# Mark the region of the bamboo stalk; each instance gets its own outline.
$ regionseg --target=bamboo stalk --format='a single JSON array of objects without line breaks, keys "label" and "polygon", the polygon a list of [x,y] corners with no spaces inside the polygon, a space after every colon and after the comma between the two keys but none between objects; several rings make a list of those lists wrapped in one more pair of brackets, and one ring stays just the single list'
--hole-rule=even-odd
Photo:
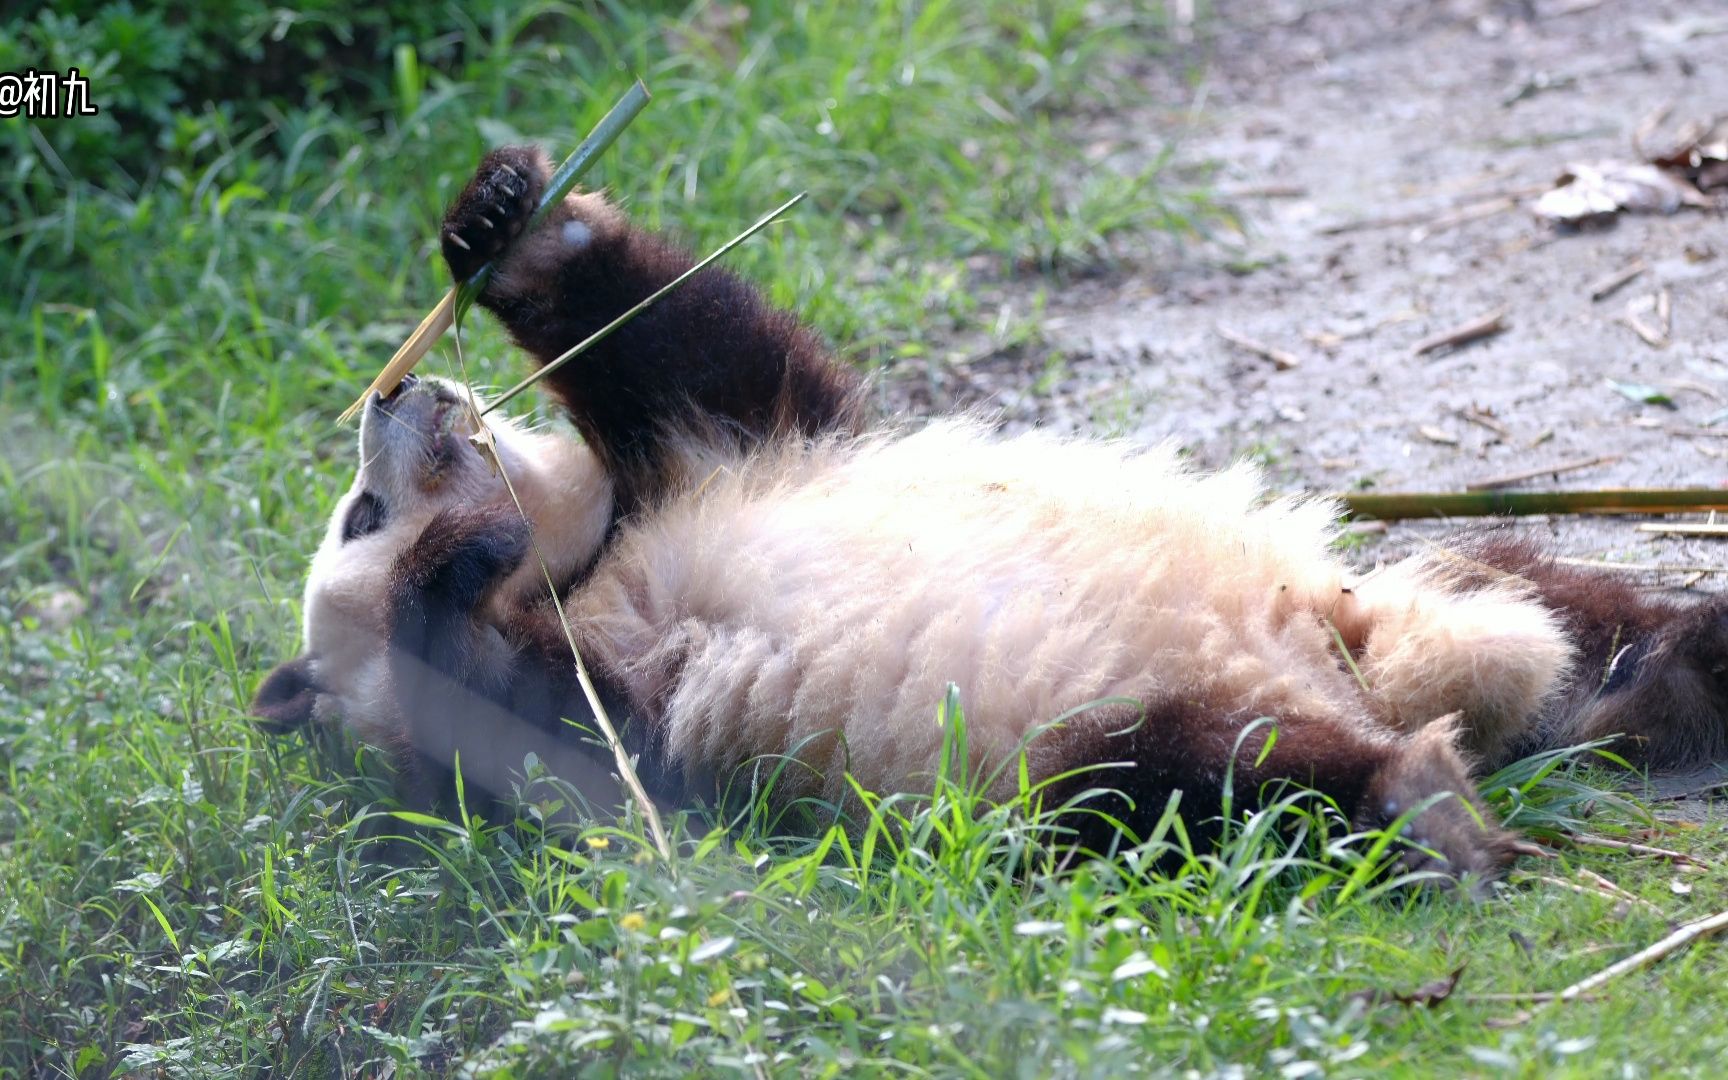
[{"label": "bamboo stalk", "polygon": [[1702,512],[1708,510],[1728,510],[1728,490],[1709,488],[1684,488],[1680,489],[1603,489],[1599,490],[1518,492],[1501,491],[1412,493],[1342,493],[1334,496],[1352,515],[1397,520],[1449,517],[1512,516],[1539,514],[1652,514]]},{"label": "bamboo stalk", "polygon": [[1708,869],[1708,864],[1688,854],[1670,849],[1607,837],[1588,834],[1571,833],[1566,835],[1566,839],[1576,846],[1598,848],[1625,852],[1633,855],[1664,859],[1680,865],[1690,865]]},{"label": "bamboo stalk", "polygon": [[[340,424],[352,419],[373,393],[385,394],[394,389],[451,326],[458,322],[484,289],[497,259],[480,268],[468,281],[455,284],[423,320],[370,385],[337,419]],[[651,99],[643,82],[637,80],[554,172],[526,227],[517,237],[515,242],[534,231]]]}]

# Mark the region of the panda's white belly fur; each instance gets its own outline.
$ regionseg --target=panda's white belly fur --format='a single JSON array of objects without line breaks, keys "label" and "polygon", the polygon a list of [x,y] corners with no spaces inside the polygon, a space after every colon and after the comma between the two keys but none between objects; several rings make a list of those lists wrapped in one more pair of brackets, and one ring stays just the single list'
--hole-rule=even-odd
[{"label": "panda's white belly fur", "polygon": [[626,528],[571,604],[589,650],[627,681],[636,700],[663,703],[667,752],[673,761],[710,768],[795,749],[812,770],[787,770],[792,792],[840,796],[845,771],[874,791],[902,790],[935,763],[942,738],[935,713],[949,681],[960,687],[975,766],[999,764],[1036,727],[1099,698],[1186,695],[1245,710],[1335,712],[1354,694],[1324,617],[1345,595],[1342,566],[1328,554],[1333,508],[1323,501],[1260,503],[1263,487],[1251,466],[1202,475],[1184,470],[1172,452],[1030,435],[1003,440],[962,419],[919,431],[801,449],[717,470],[698,490]]}]

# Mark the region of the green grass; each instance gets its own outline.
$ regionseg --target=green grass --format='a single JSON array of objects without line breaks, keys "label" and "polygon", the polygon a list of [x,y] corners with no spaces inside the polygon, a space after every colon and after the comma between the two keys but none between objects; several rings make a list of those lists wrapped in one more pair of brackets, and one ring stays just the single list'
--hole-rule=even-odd
[{"label": "green grass", "polygon": [[[0,1075],[376,1075],[466,1070],[500,1076],[635,1073],[1114,1075],[1122,1072],[1639,1074],[1712,1071],[1728,1050],[1721,952],[1705,944],[1616,984],[1602,1000],[1550,1008],[1514,1028],[1487,1027],[1518,1008],[1468,995],[1556,988],[1654,940],[1674,921],[1722,907],[1725,871],[1683,877],[1663,864],[1590,853],[1531,869],[1562,878],[1587,865],[1655,904],[1660,913],[1519,878],[1490,903],[1383,892],[1359,850],[1318,858],[1342,833],[1323,808],[1292,804],[1242,822],[1221,852],[1187,852],[1173,830],[1136,855],[1053,877],[1032,814],[977,805],[961,782],[879,805],[876,830],[785,841],[683,818],[675,874],[650,858],[634,821],[541,842],[532,807],[507,831],[457,823],[421,830],[408,860],[380,863],[361,836],[399,826],[367,753],[258,736],[243,715],[257,677],[295,648],[299,577],[351,465],[351,435],[329,422],[443,289],[433,243],[436,218],[487,143],[520,134],[564,152],[639,72],[657,98],[597,171],[643,220],[709,248],[797,189],[811,202],[733,259],[868,367],[926,361],[963,338],[1026,335],[976,298],[993,288],[1056,289],[1064,273],[1134,256],[1150,233],[1205,225],[1212,210],[1160,170],[1095,162],[1079,150],[1090,116],[1134,105],[1121,65],[1159,49],[1158,12],[1064,0],[987,5],[813,5],[785,0],[728,29],[705,7],[674,14],[548,4],[468,31],[461,69],[446,77],[403,60],[393,107],[375,114],[290,113],[266,131],[233,130],[218,116],[187,116],[153,177],[122,193],[67,181],[47,159],[7,163],[0,312]],[[1638,826],[1640,811],[1600,795],[1600,780],[1569,766],[1504,784],[1497,805],[1531,827],[1587,815],[1598,832]],[[466,339],[476,377],[505,384],[523,371],[494,328],[475,322]],[[1463,966],[1459,993],[1431,1009],[1370,1002],[1357,991],[1408,991]],[[1720,863],[1728,833],[1713,824],[1666,840]],[[529,803],[560,797],[543,781]]]}]

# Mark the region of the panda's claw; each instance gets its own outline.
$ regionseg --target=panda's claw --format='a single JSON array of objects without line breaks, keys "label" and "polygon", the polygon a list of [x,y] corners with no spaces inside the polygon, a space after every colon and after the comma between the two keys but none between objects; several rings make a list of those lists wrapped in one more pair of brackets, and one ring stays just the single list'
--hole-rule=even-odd
[{"label": "panda's claw", "polygon": [[528,224],[546,180],[544,160],[530,147],[504,147],[486,156],[447,216],[445,223],[443,253],[455,279],[464,281],[503,252]]}]

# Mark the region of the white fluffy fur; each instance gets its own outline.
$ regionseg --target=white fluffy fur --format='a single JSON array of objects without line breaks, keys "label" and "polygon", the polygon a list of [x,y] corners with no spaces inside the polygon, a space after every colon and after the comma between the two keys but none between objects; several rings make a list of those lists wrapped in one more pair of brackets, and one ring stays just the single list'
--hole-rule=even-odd
[{"label": "white fluffy fur", "polygon": [[[1328,619],[1344,604],[1358,623],[1384,713],[1409,727],[1461,708],[1516,724],[1554,681],[1566,645],[1540,608],[1508,597],[1460,597],[1421,577],[1386,578],[1366,597],[1344,592],[1345,570],[1329,551],[1335,507],[1321,500],[1263,500],[1259,475],[1247,465],[1208,475],[1187,471],[1167,448],[1138,453],[1120,445],[1028,435],[998,440],[977,423],[948,420],[913,434],[784,451],[711,479],[698,498],[676,502],[621,538],[571,608],[591,647],[645,699],[667,701],[671,752],[679,760],[709,768],[798,746],[813,771],[790,777],[795,790],[838,797],[846,770],[874,790],[900,790],[933,767],[942,741],[934,711],[949,680],[960,686],[979,765],[999,763],[1036,727],[1098,698],[1194,696],[1254,713],[1350,715],[1360,689],[1343,669]],[[1508,613],[1488,639],[1498,658],[1458,636],[1430,655],[1435,639]],[[1487,687],[1508,671],[1520,692],[1502,704]]]},{"label": "white fluffy fur", "polygon": [[[1258,472],[1245,465],[1210,474],[1187,470],[1170,451],[1033,434],[999,439],[977,422],[951,419],[917,431],[783,448],[707,471],[694,489],[627,525],[567,605],[589,659],[622,676],[635,700],[664,703],[670,754],[685,765],[712,770],[796,748],[809,769],[787,771],[788,792],[842,796],[846,771],[879,792],[915,788],[935,766],[942,737],[934,713],[949,681],[960,685],[976,766],[998,764],[1043,723],[1100,698],[1198,699],[1249,714],[1382,718],[1388,738],[1460,711],[1474,750],[1487,749],[1532,713],[1565,670],[1568,646],[1549,614],[1511,586],[1463,594],[1431,563],[1407,563],[1355,585],[1330,549],[1336,507],[1324,500],[1265,499]],[[380,671],[383,569],[448,497],[398,488],[411,510],[365,541],[340,545],[338,523],[315,561],[307,593],[307,643],[349,721],[365,733],[391,721]],[[541,547],[572,566],[597,550],[611,500],[591,457],[570,439],[499,429],[513,480],[529,501]],[[1368,697],[1340,661],[1339,640],[1359,659]]]}]

